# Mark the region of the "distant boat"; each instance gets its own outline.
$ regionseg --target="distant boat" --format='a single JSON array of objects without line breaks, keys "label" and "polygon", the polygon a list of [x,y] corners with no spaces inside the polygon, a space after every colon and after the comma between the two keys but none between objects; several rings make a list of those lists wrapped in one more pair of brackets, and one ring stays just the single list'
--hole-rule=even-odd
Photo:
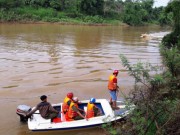
[{"label": "distant boat", "polygon": [[[133,109],[134,107],[133,105],[128,107],[127,107],[123,101],[117,101],[119,109],[114,111],[110,105],[107,99],[96,99],[96,106],[101,109],[102,113],[102,115],[97,117],[89,118],[88,121],[84,119],[80,120],[70,120],[66,119],[64,113],[59,113],[58,117],[56,118],[51,122],[51,119],[46,119],[42,118],[38,111],[35,112],[32,117],[28,119],[28,126],[29,130],[36,131],[40,131],[59,130],[66,130],[84,128],[98,126],[103,124],[111,122],[122,119],[123,118],[129,114]],[[86,100],[82,101],[78,104],[81,109],[87,110],[87,104],[89,101],[90,100]],[[59,104],[53,104],[52,106],[57,110],[61,112],[62,108],[62,103],[57,103]],[[17,110],[17,114],[20,115],[18,112],[19,111],[20,112],[24,105],[20,105]],[[30,107],[27,107],[26,110],[31,110]]]}]

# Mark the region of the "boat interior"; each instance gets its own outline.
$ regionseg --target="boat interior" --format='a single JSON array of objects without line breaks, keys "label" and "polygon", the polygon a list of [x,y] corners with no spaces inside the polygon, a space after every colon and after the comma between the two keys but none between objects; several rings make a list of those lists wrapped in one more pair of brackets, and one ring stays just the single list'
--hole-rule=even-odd
[{"label": "boat interior", "polygon": [[[62,113],[59,113],[58,117],[53,119],[52,122],[56,123],[66,121],[73,121],[73,120],[68,118],[67,113],[65,115],[61,110],[61,106],[53,106],[54,108],[60,112]],[[80,109],[84,110],[84,112],[87,112],[87,103],[79,103],[78,105]],[[102,107],[101,103],[95,103],[96,106],[100,109],[102,113],[101,116],[105,115],[104,111]]]}]

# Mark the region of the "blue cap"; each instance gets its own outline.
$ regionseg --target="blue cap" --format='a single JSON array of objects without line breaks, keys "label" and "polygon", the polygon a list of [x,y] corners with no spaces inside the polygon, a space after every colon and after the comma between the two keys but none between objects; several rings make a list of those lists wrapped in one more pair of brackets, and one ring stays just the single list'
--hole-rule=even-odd
[{"label": "blue cap", "polygon": [[96,99],[95,98],[91,98],[90,101],[90,103],[95,103],[96,101]]}]

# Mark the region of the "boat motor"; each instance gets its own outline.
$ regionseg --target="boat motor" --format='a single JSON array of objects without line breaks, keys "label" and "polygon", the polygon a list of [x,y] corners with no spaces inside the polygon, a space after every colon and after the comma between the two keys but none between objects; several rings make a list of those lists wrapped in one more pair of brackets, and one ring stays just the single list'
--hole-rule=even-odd
[{"label": "boat motor", "polygon": [[27,119],[31,117],[27,117],[26,114],[30,112],[32,110],[30,106],[24,105],[19,105],[17,108],[16,112],[20,117],[20,121],[22,122],[26,122],[29,120]]}]

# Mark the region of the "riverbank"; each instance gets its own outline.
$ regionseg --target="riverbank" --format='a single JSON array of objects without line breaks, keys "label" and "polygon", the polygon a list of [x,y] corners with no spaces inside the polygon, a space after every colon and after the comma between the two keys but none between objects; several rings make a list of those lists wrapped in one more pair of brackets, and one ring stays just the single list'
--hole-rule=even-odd
[{"label": "riverbank", "polygon": [[113,26],[111,25],[116,26],[127,26],[127,27],[130,25],[121,22],[117,23],[112,24],[114,23],[82,23],[84,22],[80,23],[66,22],[52,22],[38,21],[0,21],[0,24],[52,24],[67,25],[80,25],[84,26],[82,25],[89,26]]},{"label": "riverbank", "polygon": [[45,22],[54,23],[64,24],[83,25],[124,25],[121,20],[112,18],[105,18],[101,16],[97,15],[93,16],[85,15],[78,13],[80,14],[71,14],[63,12],[59,12],[50,8],[47,9],[43,8],[36,9],[31,7],[25,7],[23,8],[18,8],[6,10],[2,10],[2,11],[0,14],[0,22],[3,23],[11,22],[12,23],[16,22],[21,23],[47,23]]},{"label": "riverbank", "polygon": [[[51,8],[44,8],[24,7],[18,8],[12,8],[7,10],[3,9],[1,9],[0,16],[0,23],[31,23],[35,24],[36,23],[40,24],[45,23],[53,23],[65,25],[94,25],[99,26],[112,25],[116,25],[131,26],[127,23],[124,23],[123,20],[123,14],[121,14],[114,16],[94,15],[88,15],[80,13],[73,13],[58,11]],[[137,26],[160,25],[159,24],[157,20],[156,21],[146,22],[138,24]]]}]

